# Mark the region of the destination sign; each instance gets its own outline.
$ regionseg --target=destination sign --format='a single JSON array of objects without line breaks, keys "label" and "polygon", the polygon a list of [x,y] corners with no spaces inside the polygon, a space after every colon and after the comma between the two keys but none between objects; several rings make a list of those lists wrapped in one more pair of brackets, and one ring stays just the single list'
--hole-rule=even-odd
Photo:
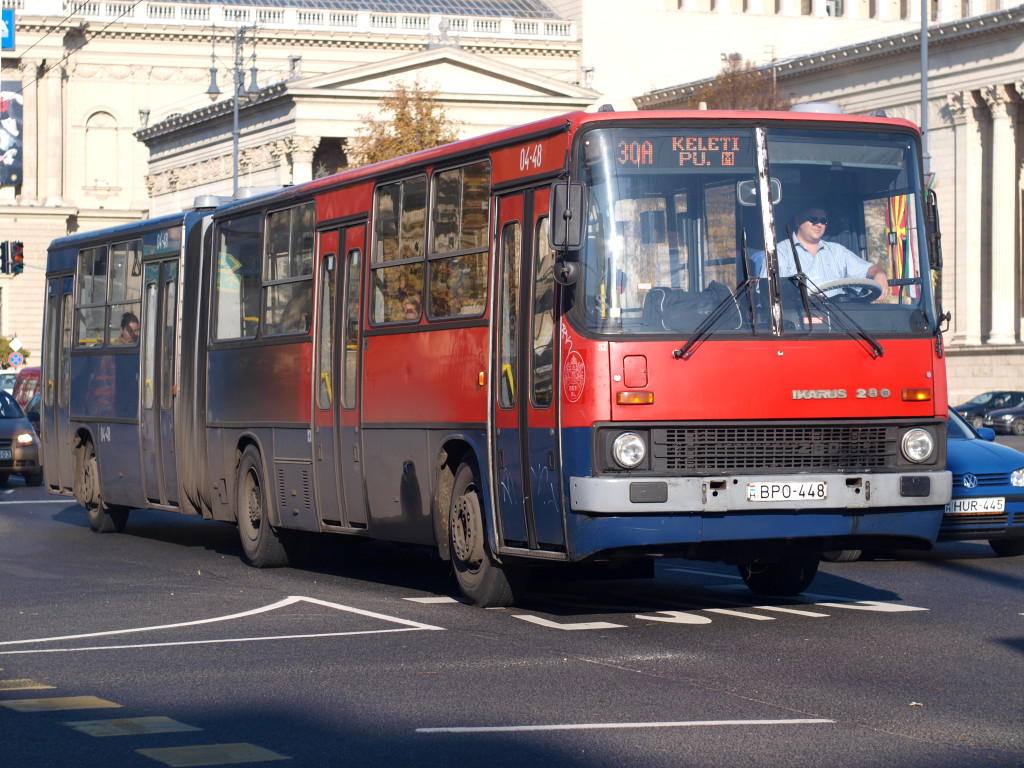
[{"label": "destination sign", "polygon": [[751,172],[754,168],[754,139],[749,131],[741,131],[734,133],[726,131],[686,130],[660,135],[645,135],[640,132],[617,132],[611,146],[614,163],[622,172],[652,170],[683,172],[707,171],[716,172]]}]

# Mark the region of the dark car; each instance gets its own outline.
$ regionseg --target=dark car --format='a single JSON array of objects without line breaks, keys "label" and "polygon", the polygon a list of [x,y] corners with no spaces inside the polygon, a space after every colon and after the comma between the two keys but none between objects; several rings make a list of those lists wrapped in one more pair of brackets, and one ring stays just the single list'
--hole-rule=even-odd
[{"label": "dark car", "polygon": [[39,486],[42,482],[42,469],[40,461],[39,440],[34,428],[13,396],[4,391],[0,391],[0,483],[5,483],[9,474],[20,474],[28,486]]},{"label": "dark car", "polygon": [[[1024,453],[994,442],[994,432],[986,427],[978,431],[951,409],[949,413],[947,440],[947,466],[953,476],[952,500],[947,506],[941,522],[937,542],[986,540],[998,556],[1015,556],[1024,554]],[[842,550],[827,553],[822,558],[833,562],[857,560],[861,550]]]},{"label": "dark car", "polygon": [[994,410],[990,412],[984,417],[982,426],[990,429],[999,434],[1005,434],[1024,435],[1024,407],[1017,407]]},{"label": "dark car", "polygon": [[983,426],[984,417],[993,410],[1024,406],[1024,391],[1004,391],[989,391],[975,397],[963,404],[954,407],[955,411],[972,423],[975,428]]}]

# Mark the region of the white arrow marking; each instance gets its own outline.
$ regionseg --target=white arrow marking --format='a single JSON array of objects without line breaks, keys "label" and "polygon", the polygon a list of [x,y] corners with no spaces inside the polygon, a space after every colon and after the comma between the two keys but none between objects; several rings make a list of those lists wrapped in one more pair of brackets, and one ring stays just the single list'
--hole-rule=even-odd
[{"label": "white arrow marking", "polygon": [[515,615],[516,618],[545,627],[549,628],[572,631],[573,630],[597,630],[604,629],[625,628],[625,625],[601,622],[560,623],[539,617],[527,615]]},{"label": "white arrow marking", "polygon": [[[177,623],[135,628],[22,640],[0,641],[0,646],[7,646],[81,639],[130,634],[140,632],[174,629],[235,620],[269,612],[298,603],[308,603],[402,625],[411,629],[422,630],[444,630],[440,627],[355,608],[314,598],[301,596],[291,596],[269,605],[230,615]],[[0,651],[0,655],[6,655],[13,652]],[[193,642],[212,642],[210,641],[189,641]]]}]

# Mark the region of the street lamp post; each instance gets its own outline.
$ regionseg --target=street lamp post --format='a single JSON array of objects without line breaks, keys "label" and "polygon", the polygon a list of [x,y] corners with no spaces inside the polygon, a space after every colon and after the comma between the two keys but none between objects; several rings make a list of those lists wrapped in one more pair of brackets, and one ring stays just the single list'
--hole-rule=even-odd
[{"label": "street lamp post", "polygon": [[[232,196],[237,198],[239,186],[239,138],[240,134],[239,121],[240,100],[244,97],[248,101],[256,97],[260,90],[257,83],[257,68],[255,64],[256,25],[239,27],[234,31],[232,73],[233,92],[232,96],[233,106],[232,141]],[[222,93],[217,84],[217,74],[214,32],[211,38],[211,52],[210,85],[206,93],[214,102]],[[249,86],[245,89],[245,59],[244,50],[248,34],[252,42],[251,65],[249,69],[251,76]]]}]

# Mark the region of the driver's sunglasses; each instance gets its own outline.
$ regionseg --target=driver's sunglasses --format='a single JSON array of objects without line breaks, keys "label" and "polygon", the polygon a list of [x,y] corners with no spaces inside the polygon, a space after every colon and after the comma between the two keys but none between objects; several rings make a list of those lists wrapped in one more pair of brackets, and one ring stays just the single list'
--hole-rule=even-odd
[{"label": "driver's sunglasses", "polygon": [[828,219],[824,217],[808,216],[806,220],[811,223],[817,225],[817,224],[826,225],[828,224]]}]

